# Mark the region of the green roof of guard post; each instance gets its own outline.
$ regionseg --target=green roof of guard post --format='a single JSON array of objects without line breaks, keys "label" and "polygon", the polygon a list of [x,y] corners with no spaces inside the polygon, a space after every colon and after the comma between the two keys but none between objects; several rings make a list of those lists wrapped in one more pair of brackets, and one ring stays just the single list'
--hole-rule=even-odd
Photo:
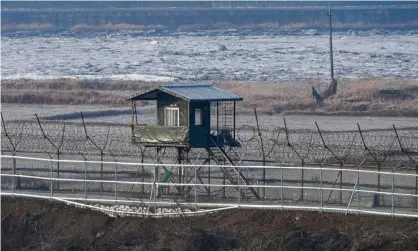
[{"label": "green roof of guard post", "polygon": [[[210,84],[185,83],[181,84],[165,84],[151,90],[130,96],[127,100],[132,102],[133,107],[133,111],[136,110],[135,101],[157,101],[157,125],[142,125],[139,123],[135,124],[132,116],[133,136],[134,142],[143,144],[146,146],[171,146],[197,148],[212,147],[212,137],[228,130],[230,135],[232,135],[235,142],[235,101],[243,101],[243,98],[237,95]],[[219,116],[221,112],[223,117],[228,116],[230,125],[217,123],[215,130],[211,126],[211,115],[216,117],[217,122],[220,120]],[[211,105],[215,104],[217,107],[222,106],[222,111],[218,109],[211,110]]]}]

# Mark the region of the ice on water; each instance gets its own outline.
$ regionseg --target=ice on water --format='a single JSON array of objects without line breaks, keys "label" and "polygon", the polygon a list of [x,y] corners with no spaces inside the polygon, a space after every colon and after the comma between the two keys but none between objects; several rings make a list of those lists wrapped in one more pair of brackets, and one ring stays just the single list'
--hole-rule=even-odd
[{"label": "ice on water", "polygon": [[[197,34],[185,34],[173,36],[135,36],[123,33],[116,33],[112,35],[68,36],[44,36],[2,37],[1,66],[2,78],[20,78],[43,79],[60,77],[98,79],[102,78],[151,81],[174,81],[191,80],[195,81],[216,80],[235,80],[258,81],[268,80],[323,79],[329,78],[328,36],[324,33],[320,34],[309,30],[298,35],[275,34],[255,35],[209,35],[211,32],[201,32]],[[366,33],[352,31],[334,33],[335,70],[337,78],[392,77],[418,79],[418,34],[414,32],[383,34],[372,30]]]}]

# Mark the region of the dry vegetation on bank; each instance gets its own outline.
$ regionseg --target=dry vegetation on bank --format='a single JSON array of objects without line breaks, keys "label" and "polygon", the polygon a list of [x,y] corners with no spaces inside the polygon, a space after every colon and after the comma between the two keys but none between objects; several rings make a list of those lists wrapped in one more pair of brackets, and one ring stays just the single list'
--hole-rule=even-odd
[{"label": "dry vegetation on bank", "polygon": [[393,251],[418,249],[418,235],[417,220],[413,219],[335,214],[311,212],[298,212],[259,210],[236,210],[202,216],[152,219],[127,217],[123,218],[112,218],[100,212],[78,208],[60,203],[49,201],[1,197],[1,238],[1,250],[154,250],[163,251],[180,250],[193,251],[216,250],[277,250],[294,251],[299,250],[314,251],[359,251],[374,250]]},{"label": "dry vegetation on bank", "polygon": [[[418,116],[418,80],[411,80],[362,79],[364,80],[339,80],[338,90],[336,95],[325,100],[323,106],[318,105],[312,96],[311,86],[315,86],[319,91],[324,91],[328,84],[311,81],[277,82],[266,83],[254,82],[215,82],[215,84],[243,97],[244,101],[240,107],[245,111],[250,111],[255,106],[260,113],[273,114],[285,113],[300,114],[360,115],[393,116]],[[129,104],[124,100],[132,94],[150,89],[158,85],[158,83],[136,81],[96,80],[60,79],[46,80],[36,80],[20,79],[18,80],[2,80],[2,87],[1,98],[3,103],[46,104],[74,105],[93,104],[121,106]],[[386,89],[397,89],[397,94],[393,96],[381,92]]]},{"label": "dry vegetation on bank", "polygon": [[[321,21],[315,21],[311,22],[294,22],[286,23],[270,22],[241,24],[235,24],[227,22],[209,23],[187,24],[180,25],[174,29],[181,32],[201,30],[225,30],[229,29],[246,30],[264,30],[279,29],[283,30],[302,29],[323,29],[328,27],[328,23]],[[76,32],[81,31],[85,31],[89,32],[94,31],[112,31],[135,30],[165,30],[170,28],[166,25],[160,24],[146,25],[122,23],[110,23],[99,25],[93,25],[81,23],[68,27],[68,30]],[[403,23],[389,24],[368,24],[360,21],[348,23],[344,22],[335,22],[333,25],[334,29],[390,29],[397,28],[402,29],[413,28],[418,25],[418,21],[412,21]],[[26,31],[52,31],[60,29],[51,23],[22,23],[20,24],[3,24],[1,28],[3,32]]]}]

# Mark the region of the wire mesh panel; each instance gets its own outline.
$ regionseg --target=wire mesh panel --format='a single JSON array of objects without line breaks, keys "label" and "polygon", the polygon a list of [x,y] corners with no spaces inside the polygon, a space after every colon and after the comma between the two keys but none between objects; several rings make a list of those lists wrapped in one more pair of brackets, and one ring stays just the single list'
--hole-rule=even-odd
[{"label": "wire mesh panel", "polygon": [[230,101],[220,101],[216,102],[211,102],[211,130],[217,131],[221,131],[225,130],[230,131],[234,130],[234,102]]}]

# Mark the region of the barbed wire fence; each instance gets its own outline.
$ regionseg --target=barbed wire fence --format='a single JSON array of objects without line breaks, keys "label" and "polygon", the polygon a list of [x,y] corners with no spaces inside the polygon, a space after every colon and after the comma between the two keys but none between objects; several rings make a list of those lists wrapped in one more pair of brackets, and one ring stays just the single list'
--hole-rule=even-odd
[{"label": "barbed wire fence", "polygon": [[[385,170],[403,169],[418,172],[418,127],[401,128],[373,129],[363,130],[358,123],[356,130],[327,130],[315,122],[315,129],[293,129],[289,127],[287,121],[283,118],[283,126],[273,126],[280,125],[279,121],[274,121],[274,125],[259,119],[254,109],[255,115],[252,122],[249,117],[247,123],[238,125],[236,131],[236,138],[241,144],[240,148],[226,149],[236,164],[245,165],[320,166],[337,166],[341,168],[355,168]],[[39,118],[36,114],[33,120],[5,120],[2,113],[1,154],[19,155],[34,157],[46,157],[52,159],[75,159],[105,161],[114,161],[116,169],[118,161],[133,161],[141,163],[177,163],[177,152],[173,149],[168,148],[158,151],[152,148],[147,148],[131,142],[131,128],[127,125],[111,123],[86,122],[81,114],[81,121],[51,121]],[[258,174],[247,172],[247,176],[253,184],[268,183],[274,175],[265,170]],[[190,164],[201,162],[207,155],[203,149],[191,149],[188,153],[188,160]],[[341,202],[343,197],[341,190],[346,180],[340,171],[334,178],[331,186],[340,188],[340,194],[335,196]],[[94,170],[95,178],[100,179],[110,173],[118,171],[108,167],[101,165],[99,170]],[[313,180],[302,168],[298,174],[298,182],[302,187]],[[143,166],[138,166],[134,175],[136,180],[143,182],[147,172]],[[211,196],[221,196],[225,191],[214,191],[204,187],[201,191],[205,191]],[[378,191],[385,187],[379,173],[375,178]],[[58,161],[53,171],[56,178],[60,177],[61,168]],[[1,170],[16,174],[16,163],[11,163],[10,171],[6,167]],[[304,200],[304,189],[298,192],[300,200]],[[418,195],[418,179],[416,179],[414,193]],[[19,182],[13,181],[13,188],[19,188]],[[101,191],[108,189],[101,184],[97,189]],[[60,188],[59,182],[55,182],[54,190]],[[138,189],[143,193],[148,192],[143,186]],[[326,201],[330,201],[333,191],[328,194]],[[260,194],[265,195],[265,187]],[[192,175],[188,180],[194,180]],[[360,187],[360,181],[355,185]],[[130,190],[136,189],[131,185]],[[209,170],[208,179],[211,175]]]},{"label": "barbed wire fence", "polygon": [[[236,131],[236,139],[241,143],[242,147],[233,149],[239,153],[246,152],[244,159],[234,159],[243,162],[276,163],[306,165],[319,165],[327,158],[328,164],[350,166],[355,166],[363,157],[365,149],[367,153],[367,165],[383,168],[390,167],[400,161],[405,161],[405,167],[415,168],[417,164],[418,144],[418,127],[400,128],[375,129],[364,130],[356,123],[357,130],[323,130],[319,124],[315,123],[316,130],[306,129],[293,129],[288,126],[284,117],[284,127],[277,126],[273,127],[269,125],[264,128],[263,123],[251,123],[238,125]],[[44,154],[51,158],[59,158],[63,155],[73,155],[98,156],[102,161],[107,157],[113,158],[115,156],[138,158],[154,158],[155,154],[152,149],[131,143],[131,131],[128,125],[109,123],[85,122],[83,117],[79,122],[41,120],[36,114],[34,120],[18,120],[8,121],[4,119],[2,114],[2,152],[17,154]],[[175,157],[177,153],[167,148],[159,157],[166,158]],[[196,156],[200,154],[199,150],[192,150],[188,155]]]}]

